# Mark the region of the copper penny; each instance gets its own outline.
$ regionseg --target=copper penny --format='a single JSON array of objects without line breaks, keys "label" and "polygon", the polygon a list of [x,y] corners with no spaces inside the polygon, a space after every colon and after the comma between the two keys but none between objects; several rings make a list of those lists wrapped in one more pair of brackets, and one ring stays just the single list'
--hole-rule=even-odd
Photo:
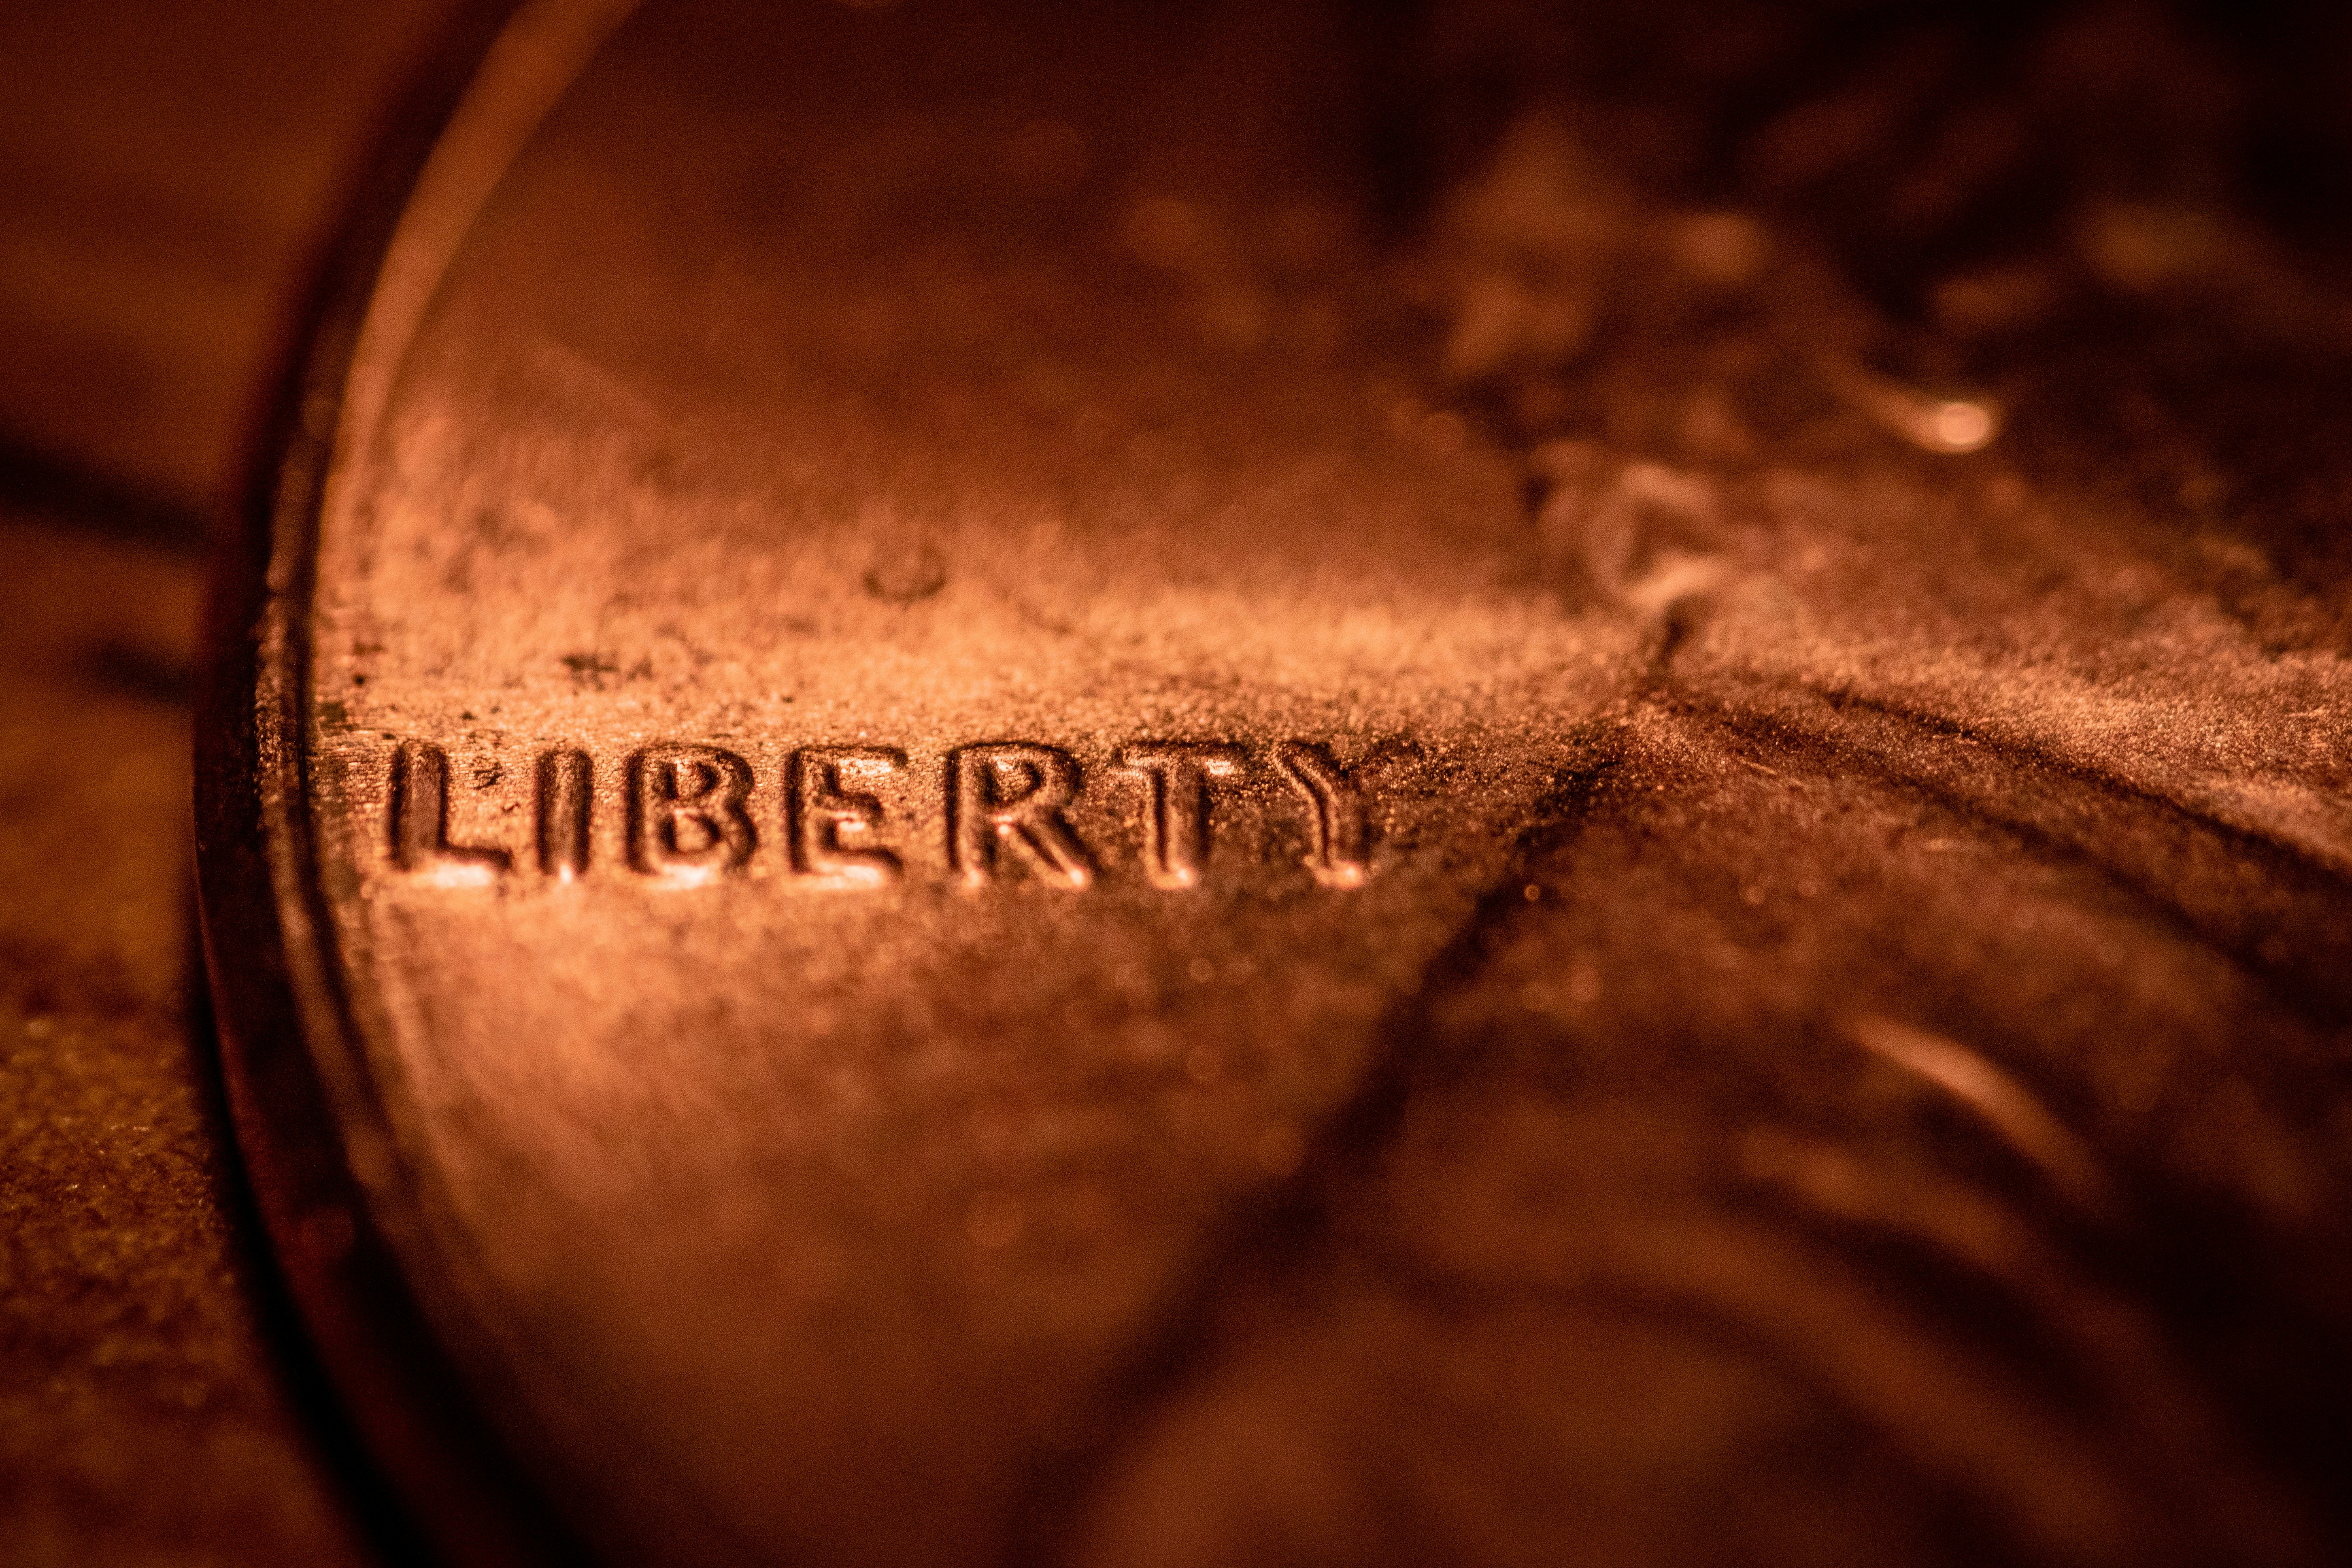
[{"label": "copper penny", "polygon": [[240,1135],[278,1248],[328,1365],[376,1453],[452,1554],[491,1562],[583,1550],[616,1562],[2319,1562],[2345,1535],[2317,1479],[2346,1455],[2347,943],[2344,630],[2325,575],[2279,553],[2235,451],[2074,398],[2064,374],[2138,374],[2150,339],[2095,329],[2094,296],[2163,314],[2174,278],[2272,301],[2251,384],[2326,386],[2347,334],[2217,218],[2101,207],[2080,251],[1940,274],[1935,315],[1894,312],[1779,208],[1649,183],[1604,113],[1509,85],[1399,215],[1382,171],[1414,42],[1340,6],[725,5],[530,0],[360,226],[289,414],[275,495],[226,609],[199,809],[207,925]]}]

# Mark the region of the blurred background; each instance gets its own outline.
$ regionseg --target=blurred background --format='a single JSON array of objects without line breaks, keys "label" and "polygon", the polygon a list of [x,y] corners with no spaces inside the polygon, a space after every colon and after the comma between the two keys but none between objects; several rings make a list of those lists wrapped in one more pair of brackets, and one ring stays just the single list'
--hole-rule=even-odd
[{"label": "blurred background", "polygon": [[188,692],[209,539],[233,504],[250,439],[343,195],[454,8],[450,0],[320,6],[269,0],[20,0],[0,8],[0,1561],[12,1564],[353,1563],[403,1552],[338,1450],[331,1416],[311,1395],[241,1197],[194,970],[188,840]]},{"label": "blurred background", "polygon": [[[308,1370],[240,1193],[192,959],[187,832],[189,696],[207,546],[238,502],[255,437],[338,215],[460,0],[320,6],[274,0],[17,0],[0,9],[0,1541],[6,1563],[361,1563],[411,1550]],[[1384,204],[1403,234],[1535,100],[1551,100],[1624,185],[1659,199],[1758,214],[1872,323],[1882,369],[1968,377],[1969,344],[2024,345],[2062,317],[2084,384],[2161,383],[2162,406],[2278,505],[2250,509],[2252,527],[2325,598],[2351,575],[2332,427],[2309,414],[2352,334],[2352,11],[2318,5],[1667,4],[1636,8],[1465,0],[1365,7]],[[1579,387],[1521,371],[1548,349],[1475,323],[1454,321],[1444,374],[1465,413],[1531,443],[1579,420]]]}]

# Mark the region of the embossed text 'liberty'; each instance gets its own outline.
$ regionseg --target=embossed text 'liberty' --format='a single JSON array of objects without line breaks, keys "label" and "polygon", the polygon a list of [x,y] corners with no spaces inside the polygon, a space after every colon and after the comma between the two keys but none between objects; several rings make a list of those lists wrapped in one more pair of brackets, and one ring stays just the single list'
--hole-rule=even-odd
[{"label": "embossed text 'liberty'", "polygon": [[531,845],[460,843],[452,831],[453,770],[443,747],[415,739],[399,744],[389,762],[385,840],[394,867],[437,883],[486,885],[529,869],[562,883],[587,876],[595,855],[599,775],[619,784],[619,867],[641,876],[693,883],[741,871],[768,853],[798,880],[847,889],[885,887],[905,878],[911,836],[937,832],[952,878],[978,889],[1014,874],[1074,891],[1095,885],[1102,859],[1074,826],[1073,810],[1087,790],[1117,790],[1139,829],[1141,876],[1171,892],[1198,888],[1210,872],[1220,794],[1253,775],[1279,779],[1305,830],[1304,866],[1319,885],[1358,889],[1370,876],[1370,818],[1358,789],[1323,745],[1287,740],[1254,757],[1246,747],[1223,742],[1165,742],[1133,744],[1116,753],[1106,779],[1090,780],[1069,751],[1017,740],[962,745],[946,754],[935,821],[895,821],[884,794],[909,770],[905,752],[879,746],[805,747],[790,752],[767,781],[741,755],[713,744],[648,745],[603,765],[578,748],[552,747],[535,758]]}]

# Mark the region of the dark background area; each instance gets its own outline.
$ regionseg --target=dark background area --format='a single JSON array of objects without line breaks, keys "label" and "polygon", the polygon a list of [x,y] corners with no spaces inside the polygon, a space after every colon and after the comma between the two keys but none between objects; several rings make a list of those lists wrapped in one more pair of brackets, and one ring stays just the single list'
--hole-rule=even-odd
[{"label": "dark background area", "polygon": [[398,1552],[305,1371],[238,1183],[193,957],[188,833],[188,691],[209,539],[232,504],[253,429],[340,201],[452,6],[445,0],[322,6],[255,0],[31,0],[0,8],[0,1562],[19,1564],[355,1563]]}]

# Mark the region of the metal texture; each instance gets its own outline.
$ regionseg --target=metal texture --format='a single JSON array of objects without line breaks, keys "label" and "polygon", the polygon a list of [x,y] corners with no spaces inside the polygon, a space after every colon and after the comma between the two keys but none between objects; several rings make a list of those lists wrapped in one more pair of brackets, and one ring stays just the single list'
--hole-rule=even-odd
[{"label": "metal texture", "polygon": [[[2025,248],[1880,258],[1971,202],[1986,157],[2058,157],[2074,112],[2010,102],[1875,219],[1806,205],[1839,146],[1876,145],[1943,57],[1907,45],[1748,132],[1730,186],[1673,174],[1672,132],[1578,86],[1542,10],[727,6],[522,10],[432,150],[365,289],[324,327],[248,602],[229,613],[199,835],[238,1114],[279,1248],[363,1424],[456,1552],[557,1550],[527,1496],[615,1561],[2314,1563],[2339,1548],[2347,1376],[2346,686],[2332,541],[2350,311],[2227,203],[2088,173]],[[2070,54],[2065,15],[2016,47],[2055,104],[2169,102],[2190,70],[2148,42]]]}]

